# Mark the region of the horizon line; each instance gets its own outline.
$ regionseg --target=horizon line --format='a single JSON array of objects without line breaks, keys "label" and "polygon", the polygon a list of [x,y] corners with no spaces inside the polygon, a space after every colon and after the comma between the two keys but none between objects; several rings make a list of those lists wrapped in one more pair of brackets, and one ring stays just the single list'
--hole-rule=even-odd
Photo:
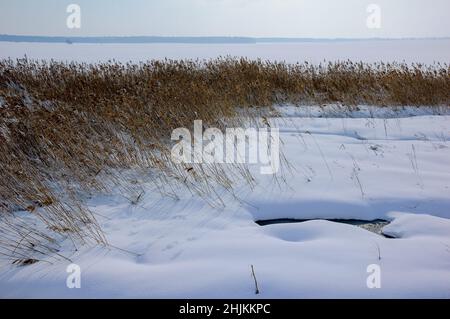
[{"label": "horizon line", "polygon": [[381,37],[348,38],[340,37],[336,38],[292,37],[259,37],[237,36],[158,36],[138,35],[128,36],[130,35],[98,36],[65,36],[43,35],[20,35],[0,34],[0,42],[25,42],[48,43],[97,43],[114,44],[127,43],[131,44],[148,43],[193,43],[205,44],[236,43],[250,44],[263,43],[281,43],[310,42],[355,41],[368,41],[411,40],[449,40],[450,37]]}]

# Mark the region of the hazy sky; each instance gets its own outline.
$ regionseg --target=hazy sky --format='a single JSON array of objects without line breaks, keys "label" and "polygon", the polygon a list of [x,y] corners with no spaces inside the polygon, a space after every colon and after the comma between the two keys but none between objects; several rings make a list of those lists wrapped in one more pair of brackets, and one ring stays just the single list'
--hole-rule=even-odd
[{"label": "hazy sky", "polygon": [[[450,37],[450,0],[256,0],[69,0],[0,0],[0,34],[85,36],[100,35],[152,35],[175,36],[242,36],[265,37],[313,37],[317,38],[356,37]],[[66,6],[74,2],[81,6],[81,29],[69,29],[66,25]],[[378,4],[381,9],[381,29],[369,29],[365,22],[370,14],[365,11],[370,3]]]}]

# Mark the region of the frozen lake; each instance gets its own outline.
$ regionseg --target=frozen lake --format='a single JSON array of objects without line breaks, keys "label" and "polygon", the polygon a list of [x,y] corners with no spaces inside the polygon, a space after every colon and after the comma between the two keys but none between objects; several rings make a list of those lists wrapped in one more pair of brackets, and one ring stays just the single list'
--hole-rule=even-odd
[{"label": "frozen lake", "polygon": [[348,60],[370,62],[390,62],[394,61],[411,63],[415,62],[429,64],[436,62],[445,63],[450,63],[450,39],[431,39],[427,40],[375,40],[286,43],[229,44],[110,44],[76,44],[54,43],[24,43],[0,42],[0,58],[23,58],[26,54],[27,58],[49,60],[89,62],[107,61],[112,59],[123,62],[137,62],[152,59],[210,59],[222,56],[245,57],[252,59],[262,58],[262,60],[281,61],[292,63],[307,61],[313,63],[324,61]]}]

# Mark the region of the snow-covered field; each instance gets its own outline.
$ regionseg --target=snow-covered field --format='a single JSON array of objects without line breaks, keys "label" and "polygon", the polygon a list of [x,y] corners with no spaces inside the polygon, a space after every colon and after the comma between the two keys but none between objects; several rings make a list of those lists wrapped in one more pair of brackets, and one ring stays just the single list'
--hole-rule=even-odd
[{"label": "snow-covered field", "polygon": [[[446,110],[408,108],[397,110],[364,107],[359,111],[345,113],[331,106],[322,111],[316,107],[286,107],[280,107],[281,117],[271,119],[272,125],[280,128],[283,151],[293,170],[284,172],[285,183],[276,184],[271,176],[259,175],[259,167],[251,167],[258,184],[252,191],[246,184],[235,185],[240,202],[225,192],[221,197],[227,204],[225,208],[213,208],[181,187],[177,189],[178,201],[163,197],[143,176],[137,181],[146,191],[137,206],[120,193],[90,198],[89,204],[112,246],[82,247],[76,251],[70,240],[62,241],[60,253],[71,260],[49,255],[48,261],[25,266],[12,265],[10,261],[0,260],[0,297],[50,297],[65,298],[88,297],[189,298],[379,298],[450,298],[450,113]],[[154,58],[212,58],[229,55],[292,62],[334,60],[388,61],[433,63],[450,61],[450,40],[406,40],[398,41],[325,42],[321,43],[197,45],[167,44],[123,45],[91,45],[0,43],[0,58],[20,58],[27,54],[28,58],[91,62],[115,60],[135,62]],[[353,225],[338,223],[325,219],[389,220],[383,231],[388,238]],[[73,262],[81,267],[81,289],[67,289],[67,266]],[[369,289],[366,283],[374,264],[380,269],[381,288]],[[259,226],[255,221],[273,219],[306,219],[310,221]],[[253,265],[261,293],[255,295],[251,266]]]},{"label": "snow-covered field", "polygon": [[92,62],[114,60],[124,62],[132,61],[137,62],[152,59],[208,59],[227,56],[246,57],[252,59],[261,58],[262,60],[283,61],[290,63],[302,62],[319,63],[325,61],[351,60],[371,63],[376,62],[403,62],[410,63],[417,62],[429,64],[436,62],[449,63],[450,59],[450,39],[391,40],[337,41],[290,43],[227,44],[71,44],[16,43],[0,42],[0,58],[23,58],[26,54],[27,58],[50,60]]},{"label": "snow-covered field", "polygon": [[[143,177],[141,183],[147,191],[137,206],[119,194],[91,198],[88,205],[96,214],[112,247],[85,247],[75,252],[70,241],[63,242],[61,252],[81,267],[81,289],[68,289],[66,284],[68,260],[49,258],[53,265],[42,262],[20,267],[3,262],[0,269],[0,297],[71,297],[230,298],[351,298],[450,298],[450,118],[449,114],[439,115],[431,109],[407,109],[396,112],[367,108],[362,111],[343,115],[330,109],[283,107],[281,118],[272,118],[272,124],[280,128],[284,153],[294,170],[285,173],[286,183],[276,184],[271,176],[259,175],[258,167],[252,167],[258,183],[253,191],[243,184],[235,188],[241,202],[224,193],[225,208],[213,208],[180,187],[178,201],[162,198]],[[388,238],[354,226],[320,219],[356,219],[365,220],[384,219],[392,222],[382,230],[384,234],[396,238]],[[369,289],[367,283],[369,265],[379,265],[381,288]],[[281,218],[314,219],[306,222],[258,226],[255,220]],[[255,296],[251,265],[253,265],[261,293]]]}]

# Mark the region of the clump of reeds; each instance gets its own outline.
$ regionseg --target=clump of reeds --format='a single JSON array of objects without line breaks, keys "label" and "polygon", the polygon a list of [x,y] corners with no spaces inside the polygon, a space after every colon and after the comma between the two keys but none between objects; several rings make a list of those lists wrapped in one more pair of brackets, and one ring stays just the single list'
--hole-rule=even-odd
[{"label": "clump of reeds", "polygon": [[[107,242],[94,216],[82,202],[82,194],[94,192],[106,192],[114,185],[127,186],[120,172],[130,169],[139,169],[153,172],[152,181],[157,185],[166,185],[169,180],[177,181],[196,194],[214,203],[221,200],[213,185],[218,185],[231,192],[236,178],[242,178],[252,185],[253,178],[245,165],[224,166],[199,164],[187,165],[175,165],[170,159],[169,141],[172,130],[178,127],[192,127],[194,120],[201,119],[205,125],[224,129],[227,125],[242,126],[249,119],[257,121],[254,109],[279,103],[309,103],[320,104],[329,103],[387,105],[427,105],[450,106],[450,70],[447,65],[363,64],[348,61],[323,65],[291,64],[225,58],[209,61],[154,61],[138,64],[123,64],[114,62],[97,64],[1,60],[0,68],[0,226],[3,230],[0,254],[25,257],[26,251],[36,249],[46,234],[27,232],[27,224],[21,223],[22,228],[10,227],[13,211],[26,211],[39,217],[46,224],[50,232],[67,234],[74,242]],[[168,191],[166,195],[176,198],[176,193]]]}]

